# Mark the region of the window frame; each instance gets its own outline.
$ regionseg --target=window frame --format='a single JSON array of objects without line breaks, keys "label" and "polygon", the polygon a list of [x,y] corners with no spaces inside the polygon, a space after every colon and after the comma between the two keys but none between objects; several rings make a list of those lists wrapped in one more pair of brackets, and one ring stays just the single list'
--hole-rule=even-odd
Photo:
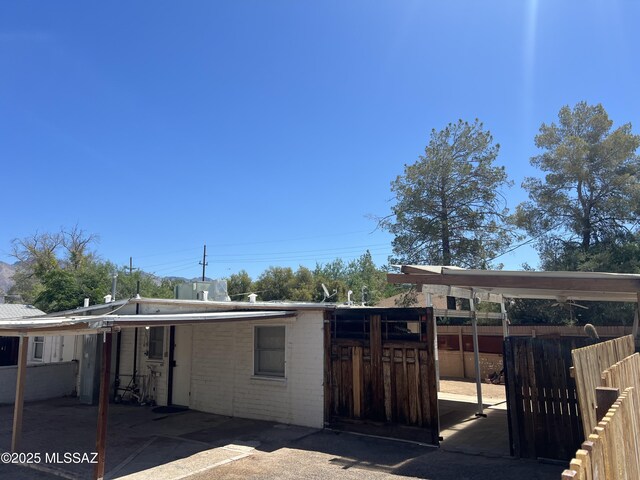
[{"label": "window frame", "polygon": [[[33,336],[32,349],[31,358],[33,361],[44,362],[44,358],[45,336]],[[40,356],[37,356],[38,346],[41,346]]]},{"label": "window frame", "polygon": [[[150,327],[149,330],[147,352],[147,356],[148,360],[155,361],[162,361],[164,358],[164,346],[166,334],[165,333],[165,326],[159,326],[157,327]],[[154,338],[152,341],[152,332],[162,332],[162,336],[161,339]],[[156,352],[156,349],[159,344],[160,352]],[[153,350],[153,354],[152,351],[152,345],[154,345]]]},{"label": "window frame", "polygon": [[[283,324],[278,324],[276,325],[254,325],[253,330],[253,354],[252,377],[259,379],[267,379],[283,381],[287,379],[287,326]],[[282,351],[283,356],[282,367],[282,374],[275,374],[271,372],[262,372],[258,370],[258,357],[259,352],[264,350],[269,350]],[[263,348],[259,349],[258,344],[258,329],[268,329],[270,328],[275,328],[282,329],[283,335],[283,345],[282,349],[267,349]]]}]

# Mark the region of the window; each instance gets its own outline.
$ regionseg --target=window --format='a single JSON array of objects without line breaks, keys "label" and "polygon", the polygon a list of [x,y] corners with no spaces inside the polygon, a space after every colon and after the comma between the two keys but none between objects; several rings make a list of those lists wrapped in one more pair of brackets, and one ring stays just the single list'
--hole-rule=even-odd
[{"label": "window", "polygon": [[258,376],[281,377],[285,376],[285,326],[256,326],[254,333],[254,374]]},{"label": "window", "polygon": [[42,336],[36,336],[33,340],[33,351],[32,356],[34,360],[42,360],[43,358],[44,342],[44,337]]},{"label": "window", "polygon": [[152,360],[163,360],[164,335],[164,327],[151,327],[149,330],[148,358]]}]

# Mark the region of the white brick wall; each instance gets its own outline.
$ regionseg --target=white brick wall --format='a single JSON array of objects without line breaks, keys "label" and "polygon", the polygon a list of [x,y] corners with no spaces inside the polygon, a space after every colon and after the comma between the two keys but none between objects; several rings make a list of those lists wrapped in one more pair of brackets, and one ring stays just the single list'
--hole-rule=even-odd
[{"label": "white brick wall", "polygon": [[[193,345],[191,407],[198,410],[227,415],[275,421],[284,423],[316,427],[323,427],[323,311],[306,311],[298,313],[297,319],[262,322],[243,322],[194,326],[194,341]],[[253,334],[255,325],[286,325],[286,379],[266,379],[253,376],[253,357],[254,339]]]},{"label": "white brick wall", "polygon": [[[193,325],[190,407],[197,410],[224,415],[275,421],[291,424],[322,428],[323,420],[323,311],[299,311],[296,318],[277,320]],[[253,377],[254,325],[286,325],[286,378],[274,380]],[[156,379],[156,401],[160,406],[167,403],[168,361],[168,345],[169,327],[165,331],[165,357],[163,362],[149,362],[143,353],[147,348],[145,344],[145,328],[139,328],[138,349],[138,374],[148,374],[147,365],[153,363],[162,375]],[[120,374],[122,387],[126,386],[132,367],[134,330],[129,328],[122,331]]]},{"label": "white brick wall", "polygon": [[[149,365],[153,366],[154,370],[160,372],[160,376],[152,382],[153,390],[150,394],[155,400],[158,405],[166,405],[167,401],[168,361],[169,328],[165,326],[164,345],[164,353],[162,361],[149,360],[145,354],[148,349],[148,339],[149,331],[142,327],[138,328],[138,347],[136,372],[138,377],[138,384],[142,383],[142,376],[149,375]],[[133,367],[135,328],[126,328],[121,330],[120,363],[120,387],[125,388],[128,384],[131,378]],[[113,351],[115,356],[115,337],[113,343],[114,344]],[[112,376],[115,374],[112,366]]]}]

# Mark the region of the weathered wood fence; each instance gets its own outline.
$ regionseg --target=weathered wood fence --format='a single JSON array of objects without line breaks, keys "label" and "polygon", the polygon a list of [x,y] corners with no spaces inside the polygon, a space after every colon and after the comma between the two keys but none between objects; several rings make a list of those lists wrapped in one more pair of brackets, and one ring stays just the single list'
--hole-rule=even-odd
[{"label": "weathered wood fence", "polygon": [[638,392],[634,387],[626,388],[613,404],[582,445],[581,449],[576,452],[576,456],[570,463],[570,468],[562,473],[562,480],[576,479],[583,480],[634,480],[640,478],[640,438],[637,434],[640,423],[640,404]]},{"label": "weathered wood fence", "polygon": [[597,423],[596,416],[596,388],[603,386],[601,377],[603,372],[618,362],[633,354],[635,349],[632,335],[628,335],[616,339],[576,349],[571,354],[573,363],[575,380],[578,392],[578,397],[584,433],[591,432]]},{"label": "weathered wood fence", "polygon": [[[353,325],[345,329],[352,338],[340,338],[340,325],[325,331],[327,346],[325,372],[326,419],[330,424],[346,420],[418,427],[424,430],[423,440],[434,444],[438,444],[438,416],[432,317],[423,308],[420,317],[411,318],[407,323],[394,320],[394,326],[402,325],[401,330],[407,330],[407,324],[416,330],[416,341],[401,341],[388,334],[381,314],[364,312],[362,335],[355,335]],[[332,322],[340,322],[340,318],[333,318]],[[353,318],[354,312],[350,310],[349,315]]]},{"label": "weathered wood fence", "polygon": [[586,338],[541,338],[507,337],[504,346],[504,357],[509,426],[511,445],[511,455],[518,457],[555,459],[568,461],[579,446],[584,437],[579,415],[578,404],[575,381],[570,375],[571,359],[571,350],[587,343]]},{"label": "weathered wood fence", "polygon": [[[572,352],[574,359],[578,359],[575,369],[576,379],[586,401],[580,404],[583,417],[593,423],[593,428],[570,464],[570,468],[563,472],[562,479],[599,480],[631,480],[640,478],[640,354],[633,353],[609,366],[606,365],[620,356],[633,351],[633,338],[629,336],[577,350]],[[602,368],[600,375],[596,375],[597,368]]]}]

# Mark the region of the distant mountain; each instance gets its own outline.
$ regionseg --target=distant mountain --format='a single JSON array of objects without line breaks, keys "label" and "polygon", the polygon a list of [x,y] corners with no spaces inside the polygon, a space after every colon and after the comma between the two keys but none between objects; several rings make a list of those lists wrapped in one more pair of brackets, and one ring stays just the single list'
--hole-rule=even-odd
[{"label": "distant mountain", "polygon": [[5,263],[0,261],[0,292],[4,292],[6,294],[13,285],[13,276],[15,272],[15,266]]}]

